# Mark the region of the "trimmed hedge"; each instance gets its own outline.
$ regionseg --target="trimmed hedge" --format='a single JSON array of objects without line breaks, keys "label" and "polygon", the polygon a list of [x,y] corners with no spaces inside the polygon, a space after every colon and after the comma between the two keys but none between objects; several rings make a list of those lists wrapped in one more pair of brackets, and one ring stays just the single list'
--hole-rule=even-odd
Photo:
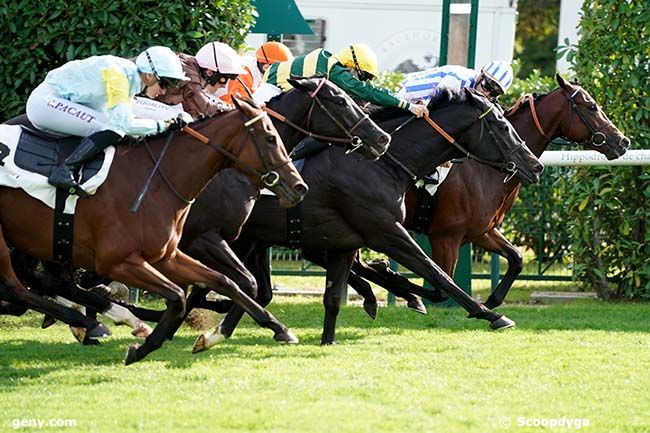
[{"label": "trimmed hedge", "polygon": [[3,30],[3,36],[0,40],[0,84],[4,90],[0,105],[0,121],[24,112],[24,105],[31,90],[42,81],[48,71],[74,59],[79,59],[94,55],[109,54],[125,57],[133,57],[150,45],[164,45],[181,52],[194,53],[204,44],[210,41],[222,41],[231,44],[235,48],[241,45],[254,19],[255,10],[248,0],[196,0],[192,1],[150,0],[89,0],[79,1],[45,0],[17,0],[0,4],[0,26]]}]

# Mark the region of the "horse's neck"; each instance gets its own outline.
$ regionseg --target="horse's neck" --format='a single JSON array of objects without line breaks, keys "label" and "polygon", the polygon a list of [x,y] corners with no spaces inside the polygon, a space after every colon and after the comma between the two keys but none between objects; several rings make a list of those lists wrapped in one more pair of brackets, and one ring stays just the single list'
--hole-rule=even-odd
[{"label": "horse's neck", "polygon": [[[307,102],[303,96],[291,94],[297,90],[293,90],[292,92],[286,93],[269,103],[268,107],[273,110],[284,116],[290,121],[303,128],[307,129],[306,123],[308,118],[307,113]],[[276,119],[275,117],[271,117],[274,125],[283,142],[288,153],[305,137],[302,133],[289,125]]]},{"label": "horse's neck", "polygon": [[[439,165],[456,157],[463,155],[422,119],[416,119],[394,135],[388,151],[410,170],[419,177],[432,173]],[[461,134],[458,128],[440,124],[446,131],[456,138]],[[394,121],[380,123],[381,128],[388,131],[395,128]],[[401,173],[410,179],[409,175],[402,168]],[[388,160],[384,156],[381,160]]]},{"label": "horse's neck", "polygon": [[[541,99],[534,103],[534,109],[543,132],[551,140],[563,135],[562,126],[564,120],[567,105],[565,99],[562,95],[560,88],[546,95]],[[519,110],[514,114],[514,118],[510,119],[517,131],[525,140],[528,147],[536,157],[540,157],[550,143],[547,140],[538,129],[536,125],[530,107],[527,103],[526,107]]]},{"label": "horse's neck", "polygon": [[[164,173],[181,196],[192,201],[205,187],[219,170],[232,165],[232,161],[213,147],[220,147],[236,156],[242,149],[244,142],[241,112],[235,111],[224,114],[193,127],[196,131],[209,138],[211,144],[205,144],[189,135],[182,132],[176,132],[176,136],[164,159],[165,163]],[[163,190],[172,194],[169,187],[165,187]],[[156,155],[160,153],[153,150]]]}]

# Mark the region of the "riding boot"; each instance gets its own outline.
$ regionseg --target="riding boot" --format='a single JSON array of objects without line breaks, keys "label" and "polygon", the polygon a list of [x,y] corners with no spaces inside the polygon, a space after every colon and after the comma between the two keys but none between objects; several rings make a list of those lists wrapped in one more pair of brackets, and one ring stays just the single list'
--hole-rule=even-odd
[{"label": "riding boot", "polygon": [[95,133],[82,139],[80,143],[73,153],[67,157],[63,163],[53,170],[49,177],[48,181],[51,185],[68,190],[72,194],[76,194],[82,197],[89,197],[88,193],[82,189],[74,178],[73,171],[78,169],[87,161],[91,159],[102,151],[107,147],[116,143],[120,140],[121,136],[113,131],[108,130]]},{"label": "riding boot", "polygon": [[295,161],[305,158],[308,156],[313,155],[331,146],[331,144],[319,141],[311,137],[307,137],[300,142],[292,151],[290,155],[291,159]]}]

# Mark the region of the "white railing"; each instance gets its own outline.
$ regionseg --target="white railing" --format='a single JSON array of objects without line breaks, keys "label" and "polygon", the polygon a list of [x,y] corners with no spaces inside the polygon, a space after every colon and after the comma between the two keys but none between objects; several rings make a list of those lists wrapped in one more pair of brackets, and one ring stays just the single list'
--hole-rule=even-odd
[{"label": "white railing", "polygon": [[615,160],[609,161],[601,154],[595,151],[547,151],[542,154],[540,161],[547,166],[601,166],[605,165],[618,166],[647,165],[650,164],[650,149],[643,149],[641,150],[629,150],[621,157]]}]

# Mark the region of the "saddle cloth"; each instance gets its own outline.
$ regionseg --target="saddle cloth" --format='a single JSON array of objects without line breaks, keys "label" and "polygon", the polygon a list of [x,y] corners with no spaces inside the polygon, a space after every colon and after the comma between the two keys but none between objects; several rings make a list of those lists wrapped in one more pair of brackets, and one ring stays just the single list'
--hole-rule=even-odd
[{"label": "saddle cloth", "polygon": [[[23,189],[26,193],[42,202],[51,208],[55,209],[56,188],[48,183],[48,178],[52,170],[69,155],[80,141],[80,137],[67,137],[56,139],[47,136],[16,125],[0,125],[0,186]],[[86,163],[82,168],[79,181],[82,188],[93,195],[107,178],[115,152],[115,147],[111,146],[93,160]],[[71,194],[66,201],[64,213],[73,214],[79,197]]]}]

